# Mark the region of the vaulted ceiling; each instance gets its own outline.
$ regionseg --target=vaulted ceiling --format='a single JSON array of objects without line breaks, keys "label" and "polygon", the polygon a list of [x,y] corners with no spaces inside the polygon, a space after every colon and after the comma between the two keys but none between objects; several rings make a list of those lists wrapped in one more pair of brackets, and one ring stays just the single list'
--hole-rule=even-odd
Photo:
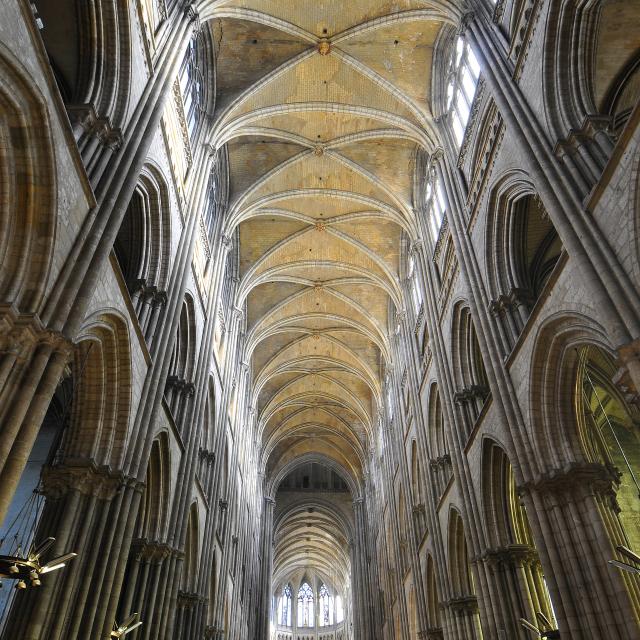
[{"label": "vaulted ceiling", "polygon": [[240,280],[237,307],[246,305],[248,326],[245,360],[251,363],[254,399],[267,477],[273,477],[300,456],[330,459],[359,485],[381,398],[383,368],[391,358],[392,317],[403,307],[400,259],[402,242],[418,238],[413,199],[416,152],[421,148],[429,152],[437,146],[430,106],[433,48],[444,23],[457,22],[454,2],[349,0],[344,2],[324,0],[240,0],[212,3],[209,17],[216,48],[216,107],[213,143],[218,148],[226,144],[229,158],[229,206],[225,223],[227,235],[239,228]]}]

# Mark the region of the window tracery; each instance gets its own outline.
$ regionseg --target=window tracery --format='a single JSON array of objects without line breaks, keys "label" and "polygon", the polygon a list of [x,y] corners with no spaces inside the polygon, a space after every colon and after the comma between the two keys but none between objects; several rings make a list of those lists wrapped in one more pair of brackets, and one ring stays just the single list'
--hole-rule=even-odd
[{"label": "window tracery", "polygon": [[303,582],[298,591],[298,600],[297,623],[298,627],[310,627],[314,626],[314,597],[313,590],[307,582]]},{"label": "window tracery", "polygon": [[179,73],[179,84],[184,107],[184,111],[190,140],[194,138],[202,119],[204,99],[204,77],[199,48],[199,39],[196,34],[189,42]]},{"label": "window tracery", "polygon": [[407,266],[407,278],[415,315],[417,316],[419,313],[423,303],[422,292],[418,276],[418,271],[416,263],[415,248],[409,252]]},{"label": "window tracery", "polygon": [[333,624],[333,598],[330,596],[325,584],[323,583],[319,590],[319,597],[320,613],[319,626],[328,626]]},{"label": "window tracery", "polygon": [[458,148],[462,143],[467,123],[469,119],[471,108],[480,74],[480,66],[474,53],[469,45],[462,37],[458,37],[451,59],[448,74],[447,97],[446,108],[450,118],[451,126]]},{"label": "window tracery", "polygon": [[433,243],[436,244],[442,223],[447,211],[447,206],[445,196],[441,184],[434,167],[432,167],[428,170],[427,177],[427,182],[425,196],[425,201],[427,216],[428,227]]},{"label": "window tracery", "polygon": [[292,625],[292,591],[290,585],[286,585],[283,590],[279,605],[279,612],[278,619],[280,624],[284,626],[291,627]]}]

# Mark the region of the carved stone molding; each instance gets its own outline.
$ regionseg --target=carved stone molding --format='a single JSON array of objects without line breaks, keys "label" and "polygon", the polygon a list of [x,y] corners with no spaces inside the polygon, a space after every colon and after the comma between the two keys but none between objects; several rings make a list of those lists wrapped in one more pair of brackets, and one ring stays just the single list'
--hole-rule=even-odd
[{"label": "carved stone molding", "polygon": [[54,352],[60,353],[69,358],[73,351],[73,343],[61,333],[44,327],[39,317],[34,314],[21,314],[11,305],[1,305],[0,310],[0,355],[12,355],[19,361],[27,360],[32,354],[34,349],[39,345],[46,345]]},{"label": "carved stone molding", "polygon": [[99,467],[89,460],[68,460],[63,464],[52,467],[44,467],[42,477],[44,494],[54,499],[58,499],[72,490],[78,491],[82,494],[104,500],[111,500],[116,494],[119,489],[125,486],[131,486],[141,489],[143,485],[134,478],[130,478],[119,472],[113,472],[107,467]]},{"label": "carved stone molding", "polygon": [[479,559],[494,565],[506,565],[510,566],[524,564],[530,565],[533,564],[539,564],[539,558],[536,549],[527,544],[514,544],[499,548],[488,549],[483,553]]},{"label": "carved stone molding", "polygon": [[573,462],[560,469],[553,470],[532,481],[523,483],[517,490],[523,493],[535,491],[545,494],[553,494],[557,496],[568,496],[577,491],[588,491],[598,495],[615,496],[615,486],[619,480],[620,474],[614,469],[610,469],[599,463],[585,462]]},{"label": "carved stone molding", "polygon": [[446,604],[451,610],[459,615],[466,615],[478,613],[478,604],[477,597],[472,595],[467,596],[464,596],[453,598],[447,601]]}]

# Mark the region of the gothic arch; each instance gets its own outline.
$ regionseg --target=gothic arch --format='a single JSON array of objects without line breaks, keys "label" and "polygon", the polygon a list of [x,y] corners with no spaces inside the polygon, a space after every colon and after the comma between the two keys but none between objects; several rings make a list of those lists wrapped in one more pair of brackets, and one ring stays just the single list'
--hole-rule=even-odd
[{"label": "gothic arch", "polygon": [[557,313],[546,320],[539,329],[535,341],[531,366],[532,375],[529,395],[530,409],[530,420],[534,450],[533,458],[537,461],[540,473],[547,473],[567,465],[586,462],[587,457],[581,443],[574,410],[575,380],[579,357],[579,349],[586,345],[598,347],[613,357],[614,353],[605,330],[587,315],[572,313]]},{"label": "gothic arch", "polygon": [[489,200],[485,245],[485,251],[492,310],[500,319],[509,347],[513,346],[560,258],[564,247],[552,222],[527,175],[521,172],[511,172],[496,182]]},{"label": "gothic arch", "polygon": [[549,6],[544,48],[545,65],[545,100],[553,131],[557,139],[564,139],[573,129],[580,130],[586,118],[598,116],[606,119],[605,125],[614,138],[619,134],[640,94],[640,50],[634,38],[640,19],[640,11],[634,3],[619,2],[603,3],[596,0],[554,0]]},{"label": "gothic arch", "polygon": [[197,592],[199,572],[199,548],[200,544],[199,537],[199,523],[198,504],[195,502],[191,504],[188,512],[186,534],[184,549],[184,561],[182,571],[182,589],[184,593],[192,594]]},{"label": "gothic arch", "polygon": [[39,0],[35,3],[40,18],[44,24],[42,35],[53,71],[72,122],[81,128],[92,129],[95,134],[114,135],[117,129],[124,125],[129,102],[131,75],[131,39],[129,15],[129,3],[124,0],[90,0],[79,3],[68,0]]},{"label": "gothic arch", "polygon": [[456,403],[461,404],[467,436],[469,435],[489,395],[488,380],[474,324],[469,307],[461,302],[454,307],[452,329],[452,345],[453,369],[457,390],[455,396]]},{"label": "gothic arch", "polygon": [[74,355],[74,366],[77,388],[73,403],[72,418],[69,433],[62,446],[66,457],[90,460],[99,467],[107,466],[115,470],[121,468],[128,432],[131,398],[131,361],[129,332],[125,321],[113,312],[97,313],[88,319],[80,333]]},{"label": "gothic arch", "polygon": [[448,537],[448,560],[450,585],[453,597],[452,603],[460,618],[464,629],[463,638],[471,640],[481,640],[482,636],[474,578],[469,558],[466,535],[462,517],[459,511],[455,507],[450,507],[449,514]]},{"label": "gothic arch", "polygon": [[430,389],[428,407],[428,438],[430,455],[429,462],[430,473],[438,499],[443,495],[452,476],[452,469],[441,399],[437,383],[433,382]]},{"label": "gothic arch", "polygon": [[171,487],[170,488],[170,454],[168,434],[162,431],[152,444],[150,457],[147,467],[144,489],[138,519],[138,537],[153,542],[165,539]]},{"label": "gothic arch", "polygon": [[[538,471],[531,490],[543,499],[546,509],[556,500],[574,500],[580,504],[580,513],[556,513],[557,524],[551,534],[564,536],[568,544],[578,544],[575,537],[589,527],[594,532],[590,547],[594,562],[585,575],[576,573],[567,559],[556,556],[549,577],[553,582],[572,586],[559,592],[559,622],[576,612],[580,616],[587,609],[626,612],[619,622],[613,622],[615,615],[597,622],[601,634],[616,623],[620,630],[630,630],[638,613],[639,592],[637,581],[620,572],[603,571],[618,545],[633,546],[640,543],[637,532],[637,490],[632,487],[633,499],[629,501],[630,475],[611,433],[632,439],[632,464],[637,470],[638,433],[623,396],[611,380],[617,373],[614,352],[603,329],[585,315],[564,313],[553,316],[541,327],[536,340],[531,369],[533,373],[530,392],[532,436]],[[552,551],[557,543],[554,539],[549,546]],[[573,597],[574,592],[583,593],[579,599]]]},{"label": "gothic arch", "polygon": [[155,286],[160,290],[166,289],[170,265],[170,245],[171,229],[170,196],[165,177],[155,163],[147,162],[141,171],[137,186],[121,225],[114,247],[126,282],[131,294],[135,293],[134,286],[137,280],[144,280],[146,284]]},{"label": "gothic arch", "polygon": [[197,343],[195,310],[193,299],[190,294],[186,294],[182,305],[181,312],[174,342],[165,390],[165,398],[177,426],[182,431],[183,423],[188,402],[193,395],[194,391],[195,358]]},{"label": "gothic arch", "polygon": [[424,504],[422,468],[418,451],[418,442],[414,439],[411,443],[411,480],[413,504],[418,505]]},{"label": "gothic arch", "polygon": [[504,622],[509,637],[517,637],[520,632],[520,618],[533,622],[539,621],[539,612],[556,627],[553,609],[527,515],[519,494],[510,460],[503,448],[491,438],[484,437],[482,449],[482,502],[484,514],[484,523],[489,549],[487,557],[491,570],[498,578],[496,582],[499,600],[503,604]]},{"label": "gothic arch", "polygon": [[438,637],[435,633],[441,630],[442,626],[440,608],[440,601],[438,591],[435,563],[431,554],[428,554],[426,564],[426,582],[425,586],[427,603],[427,617],[428,627],[434,638]]},{"label": "gothic arch", "polygon": [[475,595],[475,588],[469,560],[466,536],[463,521],[459,511],[452,506],[449,513],[448,544],[449,576],[453,595],[460,598]]},{"label": "gothic arch", "polygon": [[428,413],[428,426],[429,442],[431,453],[431,458],[436,459],[448,453],[442,408],[438,386],[434,381],[431,386],[429,394]]},{"label": "gothic arch", "polygon": [[36,313],[40,310],[50,271],[56,231],[56,215],[57,204],[53,144],[48,113],[43,96],[15,59],[3,47],[0,51],[0,109],[3,115],[0,125],[0,257],[0,302],[12,304],[22,313]]},{"label": "gothic arch", "polygon": [[141,172],[138,182],[124,216],[114,244],[114,251],[123,277],[143,333],[148,343],[152,342],[153,336],[165,303],[170,261],[171,218],[169,192],[166,182],[158,167],[148,162]]}]

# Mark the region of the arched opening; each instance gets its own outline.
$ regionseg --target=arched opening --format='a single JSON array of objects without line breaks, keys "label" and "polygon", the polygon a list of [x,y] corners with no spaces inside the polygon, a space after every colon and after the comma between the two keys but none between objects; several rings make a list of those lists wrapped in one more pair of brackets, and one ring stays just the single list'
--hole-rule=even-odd
[{"label": "arched opening", "polygon": [[615,498],[619,511],[618,516],[624,532],[625,546],[636,550],[640,549],[640,454],[640,412],[637,406],[628,403],[622,392],[613,382],[618,370],[611,357],[600,348],[593,346],[585,346],[580,349],[577,364],[575,402],[580,438],[584,452],[589,460],[603,465],[611,475],[615,488]]},{"label": "arched opening", "polygon": [[[157,584],[165,568],[166,556],[167,524],[170,496],[170,456],[168,435],[163,432],[153,441],[145,477],[145,483],[136,522],[134,537],[131,544],[123,585],[119,598],[117,620],[126,620],[133,612],[144,613],[144,624],[151,626],[159,623],[161,612],[157,610],[152,586]],[[142,636],[136,630],[131,640],[138,640]]]},{"label": "arched opening", "polygon": [[292,627],[292,609],[293,605],[292,594],[292,589],[290,584],[286,584],[278,600],[277,609],[277,624],[278,624],[284,627]]},{"label": "arched opening", "polygon": [[462,635],[470,640],[481,640],[483,636],[481,630],[477,596],[475,588],[473,572],[470,565],[465,531],[461,515],[455,509],[451,509],[449,516],[448,554],[449,558],[449,575],[453,598],[451,604],[454,614],[459,619],[459,623],[464,631]]},{"label": "arched opening", "polygon": [[34,3],[41,26],[40,30],[56,82],[68,111],[80,152],[93,184],[97,184],[105,163],[99,161],[103,152],[111,153],[122,144],[121,130],[124,126],[129,103],[132,67],[129,4],[124,0],[109,2],[94,0],[78,3],[71,1],[38,0]]},{"label": "arched opening", "polygon": [[524,637],[520,620],[524,619],[538,627],[544,619],[549,621],[549,626],[556,630],[557,626],[549,594],[525,509],[518,495],[513,470],[504,449],[488,438],[484,440],[482,464],[483,474],[482,485],[483,503],[489,540],[489,551],[487,559],[491,566],[491,573],[496,577],[505,625],[502,631],[510,637]]},{"label": "arched opening", "polygon": [[199,610],[200,597],[199,590],[199,572],[200,540],[198,505],[194,502],[189,509],[188,513],[183,562],[180,581],[180,590],[178,596],[178,611],[176,619],[176,629],[181,640],[191,640],[193,627]]},{"label": "arched opening", "polygon": [[415,439],[411,446],[411,481],[413,504],[412,512],[417,541],[421,541],[426,531],[426,504],[423,491],[423,480],[421,458],[418,451],[418,445]]},{"label": "arched opening", "polygon": [[487,229],[487,255],[492,293],[491,311],[498,318],[505,341],[505,355],[511,350],[522,332],[535,305],[540,298],[563,251],[563,245],[554,226],[539,197],[530,191],[530,185],[526,183],[514,185],[499,193],[492,202]]},{"label": "arched opening", "polygon": [[[0,555],[15,555],[16,545],[20,545],[24,549],[29,549],[32,544],[41,542],[51,534],[51,530],[39,525],[43,510],[45,498],[42,476],[44,470],[55,463],[63,437],[70,424],[74,389],[73,373],[60,382],[52,398],[15,492],[10,503],[5,517],[0,528]],[[3,632],[9,616],[14,599],[18,593],[15,589],[3,588],[0,592],[0,637]]]},{"label": "arched opening", "polygon": [[438,592],[436,572],[433,558],[430,553],[427,558],[426,569],[426,579],[425,583],[427,607],[428,637],[432,640],[436,640],[436,638],[442,638],[442,628],[439,597]]},{"label": "arched opening", "polygon": [[[7,59],[0,51],[0,111],[3,117],[0,121],[0,302],[15,305],[17,313],[38,313],[48,281],[56,232],[56,215],[57,209],[53,145],[47,109],[42,96],[17,63]],[[7,313],[7,321],[12,319]]]},{"label": "arched opening", "polygon": [[155,168],[148,167],[144,169],[125,214],[114,244],[115,254],[143,334],[148,344],[151,345],[166,303],[166,292],[170,255],[170,214],[168,202],[168,191],[165,183]]},{"label": "arched opening", "polygon": [[174,421],[180,432],[184,437],[185,419],[188,405],[195,391],[193,380],[195,361],[196,338],[195,315],[192,298],[187,295],[183,303],[171,358],[165,389],[165,399]]},{"label": "arched opening", "polygon": [[432,478],[438,497],[442,496],[452,476],[452,469],[445,429],[443,412],[437,383],[433,383],[430,389],[428,411],[428,428],[430,455],[429,466]]},{"label": "arched opening", "polygon": [[[580,629],[597,629],[602,635],[614,630],[622,638],[634,637],[640,599],[637,577],[608,565],[609,560],[626,560],[615,548],[620,545],[629,546],[637,539],[637,509],[638,493],[632,476],[636,474],[637,462],[633,455],[625,461],[620,452],[625,450],[624,439],[632,452],[637,450],[634,408],[613,380],[625,371],[617,369],[612,358],[612,351],[601,328],[581,315],[559,315],[544,326],[539,336],[531,369],[534,374],[531,392],[532,407],[531,411],[536,461],[547,480],[524,487],[532,501],[544,500],[546,504],[562,504],[563,508],[553,510],[553,527],[545,526],[551,521],[548,512],[537,510],[536,515],[542,522],[546,553],[569,546],[575,551],[572,555],[557,553],[551,557],[546,576],[560,630],[577,619]],[[585,531],[591,531],[592,541],[587,548],[583,543]],[[581,621],[591,612],[598,612],[588,624]],[[585,570],[575,573],[576,563]],[[621,436],[619,447],[614,436]],[[599,397],[603,402],[604,411],[600,408]]]},{"label": "arched opening", "polygon": [[[60,408],[54,400],[50,410],[70,417],[62,419],[63,428],[58,440],[59,445],[42,470],[41,492],[45,497],[36,535],[39,540],[50,536],[56,539],[52,553],[59,555],[70,551],[79,555],[55,577],[44,599],[38,590],[24,590],[10,614],[5,633],[13,637],[37,637],[41,628],[49,629],[55,637],[62,633],[62,626],[67,620],[70,635],[75,635],[83,612],[94,607],[104,581],[113,579],[114,566],[106,566],[99,572],[91,570],[95,559],[94,551],[110,542],[110,532],[105,526],[119,485],[112,480],[122,472],[128,433],[131,396],[131,363],[129,339],[126,323],[119,317],[109,314],[98,314],[89,318],[79,334],[72,365],[73,383],[68,390],[73,399]],[[74,588],[83,594],[82,598],[62,598]],[[76,525],[72,527],[65,524],[75,519]],[[61,419],[50,415],[58,424]],[[43,434],[49,430],[45,424]]]},{"label": "arched opening", "polygon": [[350,490],[340,472],[328,464],[312,461],[295,465],[282,474],[276,493],[273,541],[273,566],[271,590],[273,597],[273,615],[271,622],[276,637],[288,638],[325,637],[330,638],[351,637],[349,622],[351,618],[351,554],[347,542],[353,528],[343,510],[350,500]]},{"label": "arched opening", "polygon": [[469,307],[458,305],[454,312],[453,335],[453,360],[455,377],[458,388],[454,396],[456,403],[460,406],[467,437],[469,436],[482,410],[489,395],[489,388],[487,376],[473,320]]},{"label": "arched opening", "polygon": [[296,622],[298,628],[311,627],[315,627],[314,605],[315,603],[313,590],[306,579],[301,584],[297,592],[297,611]]}]

